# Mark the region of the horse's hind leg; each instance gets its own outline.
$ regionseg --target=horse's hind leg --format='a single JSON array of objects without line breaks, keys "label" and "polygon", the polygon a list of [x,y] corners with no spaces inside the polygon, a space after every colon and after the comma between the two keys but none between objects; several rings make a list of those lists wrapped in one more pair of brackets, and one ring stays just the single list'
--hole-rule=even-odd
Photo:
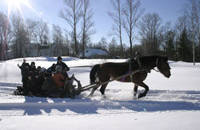
[{"label": "horse's hind leg", "polygon": [[146,96],[146,95],[149,90],[149,87],[144,83],[142,82],[138,84],[140,86],[146,89],[145,90],[144,92],[139,94],[138,98],[142,98],[142,97]]}]

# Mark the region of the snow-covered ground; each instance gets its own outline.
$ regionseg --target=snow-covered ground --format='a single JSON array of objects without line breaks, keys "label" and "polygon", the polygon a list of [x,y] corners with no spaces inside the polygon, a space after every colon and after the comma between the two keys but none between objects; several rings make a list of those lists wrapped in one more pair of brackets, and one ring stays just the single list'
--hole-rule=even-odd
[{"label": "snow-covered ground", "polygon": [[[17,64],[21,64],[23,59],[16,59],[0,63],[0,130],[79,130],[131,130],[135,129],[140,130],[199,130],[200,126],[199,122],[200,116],[200,63],[194,66],[190,63],[180,62],[170,62],[172,76],[168,79],[161,74],[152,70],[145,82],[150,88],[148,95],[144,98],[138,100],[133,97],[133,83],[127,83],[113,82],[108,85],[105,97],[101,96],[100,92],[96,91],[93,97],[87,97],[90,91],[83,92],[82,94],[75,99],[57,98],[49,98],[27,97],[11,95],[16,88],[16,85],[21,84],[21,76]],[[82,60],[75,58],[65,57],[63,59],[67,65],[71,67],[69,74],[74,74],[81,82],[83,86],[89,84],[89,73],[91,68],[89,66],[99,63],[103,63],[109,61],[118,62],[122,62],[126,60]],[[38,57],[40,58],[26,58],[28,62],[36,61],[36,66],[39,65],[46,68],[56,62],[56,58]]]}]

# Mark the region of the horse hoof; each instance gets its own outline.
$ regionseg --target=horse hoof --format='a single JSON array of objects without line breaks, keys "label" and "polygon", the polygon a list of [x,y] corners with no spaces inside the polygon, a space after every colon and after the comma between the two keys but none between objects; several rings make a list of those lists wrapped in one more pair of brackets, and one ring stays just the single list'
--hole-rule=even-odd
[{"label": "horse hoof", "polygon": [[142,95],[138,95],[138,99],[142,98],[143,96]]},{"label": "horse hoof", "polygon": [[139,98],[137,96],[133,96],[133,100],[137,100]]},{"label": "horse hoof", "polygon": [[139,94],[138,96],[138,100],[139,99],[146,96],[146,94]]},{"label": "horse hoof", "polygon": [[102,95],[103,99],[104,99],[108,98],[104,95]]},{"label": "horse hoof", "polygon": [[94,94],[90,94],[86,97],[92,97],[93,95]]}]

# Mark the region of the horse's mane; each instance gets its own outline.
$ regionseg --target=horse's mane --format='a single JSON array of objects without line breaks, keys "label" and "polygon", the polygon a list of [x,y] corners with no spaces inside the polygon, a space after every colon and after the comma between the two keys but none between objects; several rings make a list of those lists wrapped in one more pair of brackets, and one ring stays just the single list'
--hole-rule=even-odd
[{"label": "horse's mane", "polygon": [[142,60],[154,60],[159,58],[160,59],[167,59],[167,56],[153,55],[149,56],[140,56],[139,58]]}]

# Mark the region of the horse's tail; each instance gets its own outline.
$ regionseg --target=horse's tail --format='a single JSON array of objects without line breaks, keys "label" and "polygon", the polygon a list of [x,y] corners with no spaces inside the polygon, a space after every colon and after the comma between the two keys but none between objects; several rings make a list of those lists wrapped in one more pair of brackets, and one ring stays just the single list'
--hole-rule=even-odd
[{"label": "horse's tail", "polygon": [[96,82],[97,74],[100,69],[100,64],[97,64],[93,66],[90,72],[90,83],[93,84]]}]

